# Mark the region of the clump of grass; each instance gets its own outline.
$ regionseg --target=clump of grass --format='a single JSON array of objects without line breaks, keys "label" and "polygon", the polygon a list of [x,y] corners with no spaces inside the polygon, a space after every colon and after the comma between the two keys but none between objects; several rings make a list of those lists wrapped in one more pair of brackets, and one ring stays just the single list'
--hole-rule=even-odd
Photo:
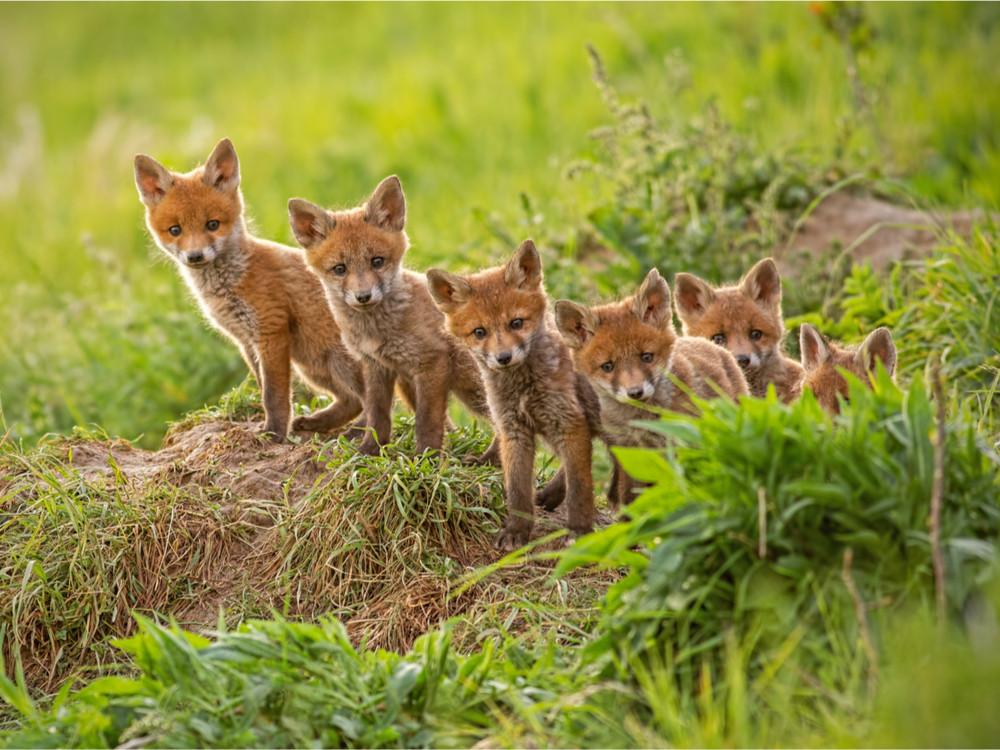
[{"label": "clump of grass", "polygon": [[[629,521],[582,539],[563,557],[559,571],[593,563],[627,567],[629,575],[611,588],[592,653],[615,651],[625,658],[672,649],[675,678],[685,691],[698,687],[703,661],[715,668],[725,660],[723,633],[730,627],[753,638],[744,658],[752,675],[764,674],[797,627],[805,628],[796,649],[798,665],[829,691],[871,689],[877,670],[875,622],[912,607],[929,606],[939,589],[933,571],[938,560],[943,564],[946,613],[954,618],[995,569],[1000,521],[1000,459],[983,442],[966,409],[941,426],[946,438],[943,466],[935,454],[935,408],[919,379],[904,394],[881,372],[874,391],[852,378],[849,408],[834,421],[823,414],[810,392],[793,405],[781,405],[776,399],[708,402],[699,420],[670,415],[653,425],[673,440],[668,453],[621,449],[619,456],[630,473],[652,484],[629,508]],[[937,543],[928,532],[936,470],[942,472],[943,490]]]}]

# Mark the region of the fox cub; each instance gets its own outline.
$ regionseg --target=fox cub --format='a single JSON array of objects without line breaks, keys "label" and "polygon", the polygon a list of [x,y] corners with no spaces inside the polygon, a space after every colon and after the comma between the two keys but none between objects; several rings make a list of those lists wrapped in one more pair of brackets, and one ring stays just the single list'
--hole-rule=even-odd
[{"label": "fox cub", "polygon": [[[726,350],[703,339],[676,336],[673,324],[670,289],[655,267],[648,274],[634,295],[620,302],[589,308],[567,300],[557,301],[555,308],[557,325],[572,353],[576,369],[587,377],[599,396],[601,421],[610,442],[615,445],[657,447],[664,441],[655,433],[633,425],[633,421],[650,419],[649,410],[632,402],[693,415],[696,410],[685,388],[700,398],[713,398],[723,394],[733,400],[748,393],[746,381],[733,356]],[[635,483],[617,469],[617,497],[608,497],[613,505],[630,502]]]},{"label": "fox cub", "polygon": [[[469,353],[443,331],[444,317],[431,299],[424,276],[401,267],[409,242],[405,232],[406,198],[396,175],[382,180],[366,203],[352,209],[332,212],[302,199],[289,200],[289,219],[295,238],[305,249],[307,262],[325,290],[332,309],[348,347],[363,362],[368,433],[358,448],[361,453],[373,456],[390,437],[394,388],[398,379],[404,393],[413,394],[417,451],[441,449],[447,420],[448,395],[453,392],[474,414],[488,416],[486,397],[479,372]],[[497,448],[492,445],[479,462],[495,461]]]},{"label": "fox cub", "polygon": [[739,284],[717,288],[691,274],[679,273],[675,279],[674,295],[676,308],[685,336],[708,339],[730,351],[745,374],[751,395],[761,397],[765,395],[769,384],[773,383],[779,398],[787,404],[800,394],[803,370],[800,364],[783,354],[784,327],[781,309],[781,290],[779,273],[772,259],[766,258],[755,265]]},{"label": "fox cub", "polygon": [[890,376],[894,375],[897,356],[896,349],[889,330],[883,326],[874,330],[857,349],[841,348],[828,341],[811,324],[803,324],[800,328],[800,345],[801,357],[805,372],[803,387],[812,391],[821,407],[830,413],[836,414],[840,411],[838,395],[846,402],[849,394],[846,379],[836,368],[843,368],[869,384],[880,360]]},{"label": "fox cub", "polygon": [[543,283],[541,262],[533,241],[525,240],[507,264],[462,277],[431,268],[427,273],[431,295],[446,316],[448,330],[471,351],[484,376],[495,429],[498,434],[507,495],[508,518],[495,543],[500,549],[512,549],[527,543],[533,524],[533,472],[536,436],[540,436],[561,460],[562,488],[539,499],[551,509],[567,498],[569,531],[579,535],[590,531],[595,516],[591,440],[600,434],[599,404],[596,395],[585,379],[574,371],[566,345],[556,333]]},{"label": "fox cub", "polygon": [[146,205],[146,223],[157,245],[178,264],[179,269],[211,323],[235,342],[262,389],[266,419],[262,430],[281,442],[287,435],[291,411],[291,364],[309,384],[336,397],[332,405],[312,415],[296,417],[291,429],[325,431],[339,428],[361,414],[363,386],[360,365],[345,349],[336,320],[326,306],[321,285],[306,267],[300,251],[251,236],[245,224],[238,158],[231,142],[224,138],[215,148],[205,164],[186,174],[172,173],[148,155],[135,156],[135,179],[141,201]]}]

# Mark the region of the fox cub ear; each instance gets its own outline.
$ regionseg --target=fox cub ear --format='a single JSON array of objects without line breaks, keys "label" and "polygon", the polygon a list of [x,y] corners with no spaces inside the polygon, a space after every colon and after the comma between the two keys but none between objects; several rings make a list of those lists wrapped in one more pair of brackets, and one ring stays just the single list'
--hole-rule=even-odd
[{"label": "fox cub ear", "polygon": [[880,327],[872,332],[865,340],[856,356],[856,362],[866,371],[874,373],[876,369],[876,361],[881,360],[888,374],[892,377],[896,365],[897,357],[896,347],[892,339],[890,331],[884,327]]},{"label": "fox cub ear", "polygon": [[311,248],[322,242],[336,226],[336,220],[323,208],[303,199],[294,198],[289,200],[288,207],[290,225],[297,242],[304,248]]},{"label": "fox cub ear", "polygon": [[568,346],[574,349],[579,349],[594,335],[600,326],[600,317],[590,309],[569,300],[558,300],[555,304],[555,318],[558,330]]},{"label": "fox cub ear", "polygon": [[465,304],[473,293],[471,287],[464,279],[439,269],[431,269],[427,271],[428,290],[439,309],[448,314],[453,312]]},{"label": "fox cub ear", "polygon": [[135,180],[141,202],[150,207],[154,206],[160,202],[173,185],[173,179],[169,171],[153,158],[143,154],[135,155],[134,164]]},{"label": "fox cub ear", "polygon": [[406,215],[405,197],[398,176],[392,175],[383,180],[377,187],[365,205],[364,221],[386,232],[398,232],[404,230]]},{"label": "fox cub ear", "polygon": [[828,344],[818,330],[808,323],[803,323],[800,328],[799,336],[800,346],[800,357],[804,370],[808,373],[815,370],[830,358],[831,352]]},{"label": "fox cub ear", "polygon": [[533,289],[541,286],[542,276],[541,260],[532,239],[526,239],[521,244],[505,268],[504,280],[508,286],[520,289]]},{"label": "fox cub ear", "polygon": [[223,192],[230,192],[238,188],[240,181],[239,164],[235,149],[229,138],[224,138],[217,145],[206,162],[202,176],[202,181],[207,185]]},{"label": "fox cub ear", "polygon": [[780,308],[781,298],[781,291],[780,276],[775,263],[771,258],[765,258],[754,265],[741,282],[741,288],[744,294],[765,308]]},{"label": "fox cub ear", "polygon": [[715,292],[708,283],[691,274],[685,273],[678,273],[675,278],[674,293],[675,306],[678,316],[682,322],[693,322],[701,318],[715,300]]},{"label": "fox cub ear", "polygon": [[633,299],[632,308],[632,315],[640,321],[659,329],[671,327],[673,322],[671,304],[671,297],[669,287],[656,268],[652,268],[649,272],[640,286]]}]

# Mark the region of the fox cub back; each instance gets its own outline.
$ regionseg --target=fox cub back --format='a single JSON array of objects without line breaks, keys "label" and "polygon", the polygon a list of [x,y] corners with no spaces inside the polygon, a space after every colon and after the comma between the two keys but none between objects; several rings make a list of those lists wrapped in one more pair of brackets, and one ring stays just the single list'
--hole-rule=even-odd
[{"label": "fox cub back", "polygon": [[738,284],[716,288],[695,276],[687,273],[676,274],[674,291],[675,303],[684,335],[709,340],[727,349],[735,358],[745,375],[751,394],[757,397],[765,396],[768,385],[773,383],[779,398],[787,403],[799,395],[803,372],[800,364],[784,355],[784,327],[781,306],[780,276],[772,259],[766,258],[755,265]]},{"label": "fox cub back", "polygon": [[[290,223],[297,241],[304,247],[309,267],[323,286],[329,304],[340,325],[348,348],[363,361],[368,434],[358,449],[365,454],[375,454],[390,437],[394,385],[399,384],[414,406],[417,451],[438,450],[443,445],[449,393],[454,393],[475,415],[489,414],[480,374],[468,352],[443,330],[444,317],[430,297],[425,276],[403,268],[403,260],[410,243],[405,232],[406,200],[397,176],[384,178],[364,205],[343,211],[330,211],[302,199],[289,200]],[[495,446],[479,459],[482,463],[495,460],[497,450]]]},{"label": "fox cub back", "polygon": [[279,441],[287,435],[291,411],[291,364],[310,385],[334,395],[336,403],[312,415],[296,418],[292,429],[328,431],[339,428],[362,412],[360,365],[344,348],[336,322],[324,303],[321,286],[307,270],[300,251],[251,236],[244,219],[238,156],[230,140],[221,140],[204,165],[184,174],[172,172],[148,155],[137,155],[134,160],[135,180],[141,202],[146,206],[146,223],[157,245],[175,262],[209,320],[238,346],[262,390],[266,419],[262,430]]},{"label": "fox cub back", "polygon": [[[651,415],[646,406],[691,414],[697,412],[687,391],[707,400],[722,395],[734,399],[748,393],[746,381],[733,356],[726,350],[702,339],[677,336],[673,326],[670,289],[655,267],[648,274],[634,295],[620,302],[589,308],[567,300],[558,301],[555,308],[557,325],[572,354],[576,369],[587,377],[600,397],[602,426],[614,445],[656,447],[663,443],[658,434],[634,425],[633,421],[650,419]],[[628,502],[632,495],[632,480],[618,474],[618,497],[611,498],[612,502]]]},{"label": "fox cub back", "polygon": [[[533,523],[533,472],[536,437],[541,437],[561,461],[570,530],[578,535],[590,531],[595,514],[593,488],[591,439],[599,434],[599,402],[586,380],[574,372],[568,350],[555,329],[543,284],[541,260],[533,242],[525,239],[507,264],[464,277],[433,269],[426,272],[432,297],[446,316],[447,329],[472,354],[483,375],[494,425],[499,438],[507,495],[508,519],[495,544],[508,550],[528,542]],[[550,508],[558,504],[564,493],[560,491],[555,502],[540,499]]]},{"label": "fox cub back", "polygon": [[884,327],[877,328],[865,340],[860,347],[854,348],[839,347],[826,339],[811,324],[803,324],[800,328],[800,346],[802,362],[805,372],[803,387],[812,390],[822,408],[836,415],[840,410],[838,395],[846,402],[849,396],[847,381],[837,368],[848,371],[870,385],[871,379],[875,372],[878,360],[882,362],[888,374],[894,376],[897,355],[890,331]]}]

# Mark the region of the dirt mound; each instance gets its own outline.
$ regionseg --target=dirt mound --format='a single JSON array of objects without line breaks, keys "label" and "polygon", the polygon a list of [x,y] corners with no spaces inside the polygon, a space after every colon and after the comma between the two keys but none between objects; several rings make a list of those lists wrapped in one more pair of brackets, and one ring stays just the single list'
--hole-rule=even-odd
[{"label": "dirt mound", "polygon": [[[231,627],[243,619],[280,614],[308,620],[329,612],[344,620],[354,640],[391,649],[404,649],[440,620],[464,613],[474,618],[504,611],[505,627],[518,629],[519,618],[509,614],[526,600],[566,595],[547,585],[553,561],[530,560],[463,583],[500,557],[491,542],[504,517],[502,477],[497,469],[414,459],[405,441],[412,441],[412,429],[397,429],[400,442],[382,458],[367,458],[336,442],[272,443],[256,435],[256,422],[209,421],[176,425],[159,451],[140,450],[123,440],[61,440],[34,454],[0,466],[0,481],[5,487],[0,553],[9,558],[10,585],[0,585],[0,622],[15,634],[28,682],[50,691],[77,668],[107,660],[109,638],[129,636],[135,624],[128,612],[172,617],[193,630],[215,628],[221,615]],[[607,573],[576,575],[582,595],[592,597],[616,577]],[[565,526],[565,508],[539,515],[534,540]],[[4,645],[6,664],[14,665],[13,641]],[[557,539],[537,549],[550,549],[565,542]],[[600,514],[601,526],[614,522],[610,515]]]},{"label": "dirt mound", "polygon": [[882,269],[891,261],[928,256],[939,243],[940,231],[949,229],[964,235],[970,233],[973,222],[982,218],[982,212],[963,211],[948,213],[924,211],[898,206],[868,195],[855,195],[842,191],[829,195],[820,202],[792,238],[791,243],[775,256],[788,265],[828,252],[832,248],[849,249],[853,262],[869,261],[874,268]]}]

